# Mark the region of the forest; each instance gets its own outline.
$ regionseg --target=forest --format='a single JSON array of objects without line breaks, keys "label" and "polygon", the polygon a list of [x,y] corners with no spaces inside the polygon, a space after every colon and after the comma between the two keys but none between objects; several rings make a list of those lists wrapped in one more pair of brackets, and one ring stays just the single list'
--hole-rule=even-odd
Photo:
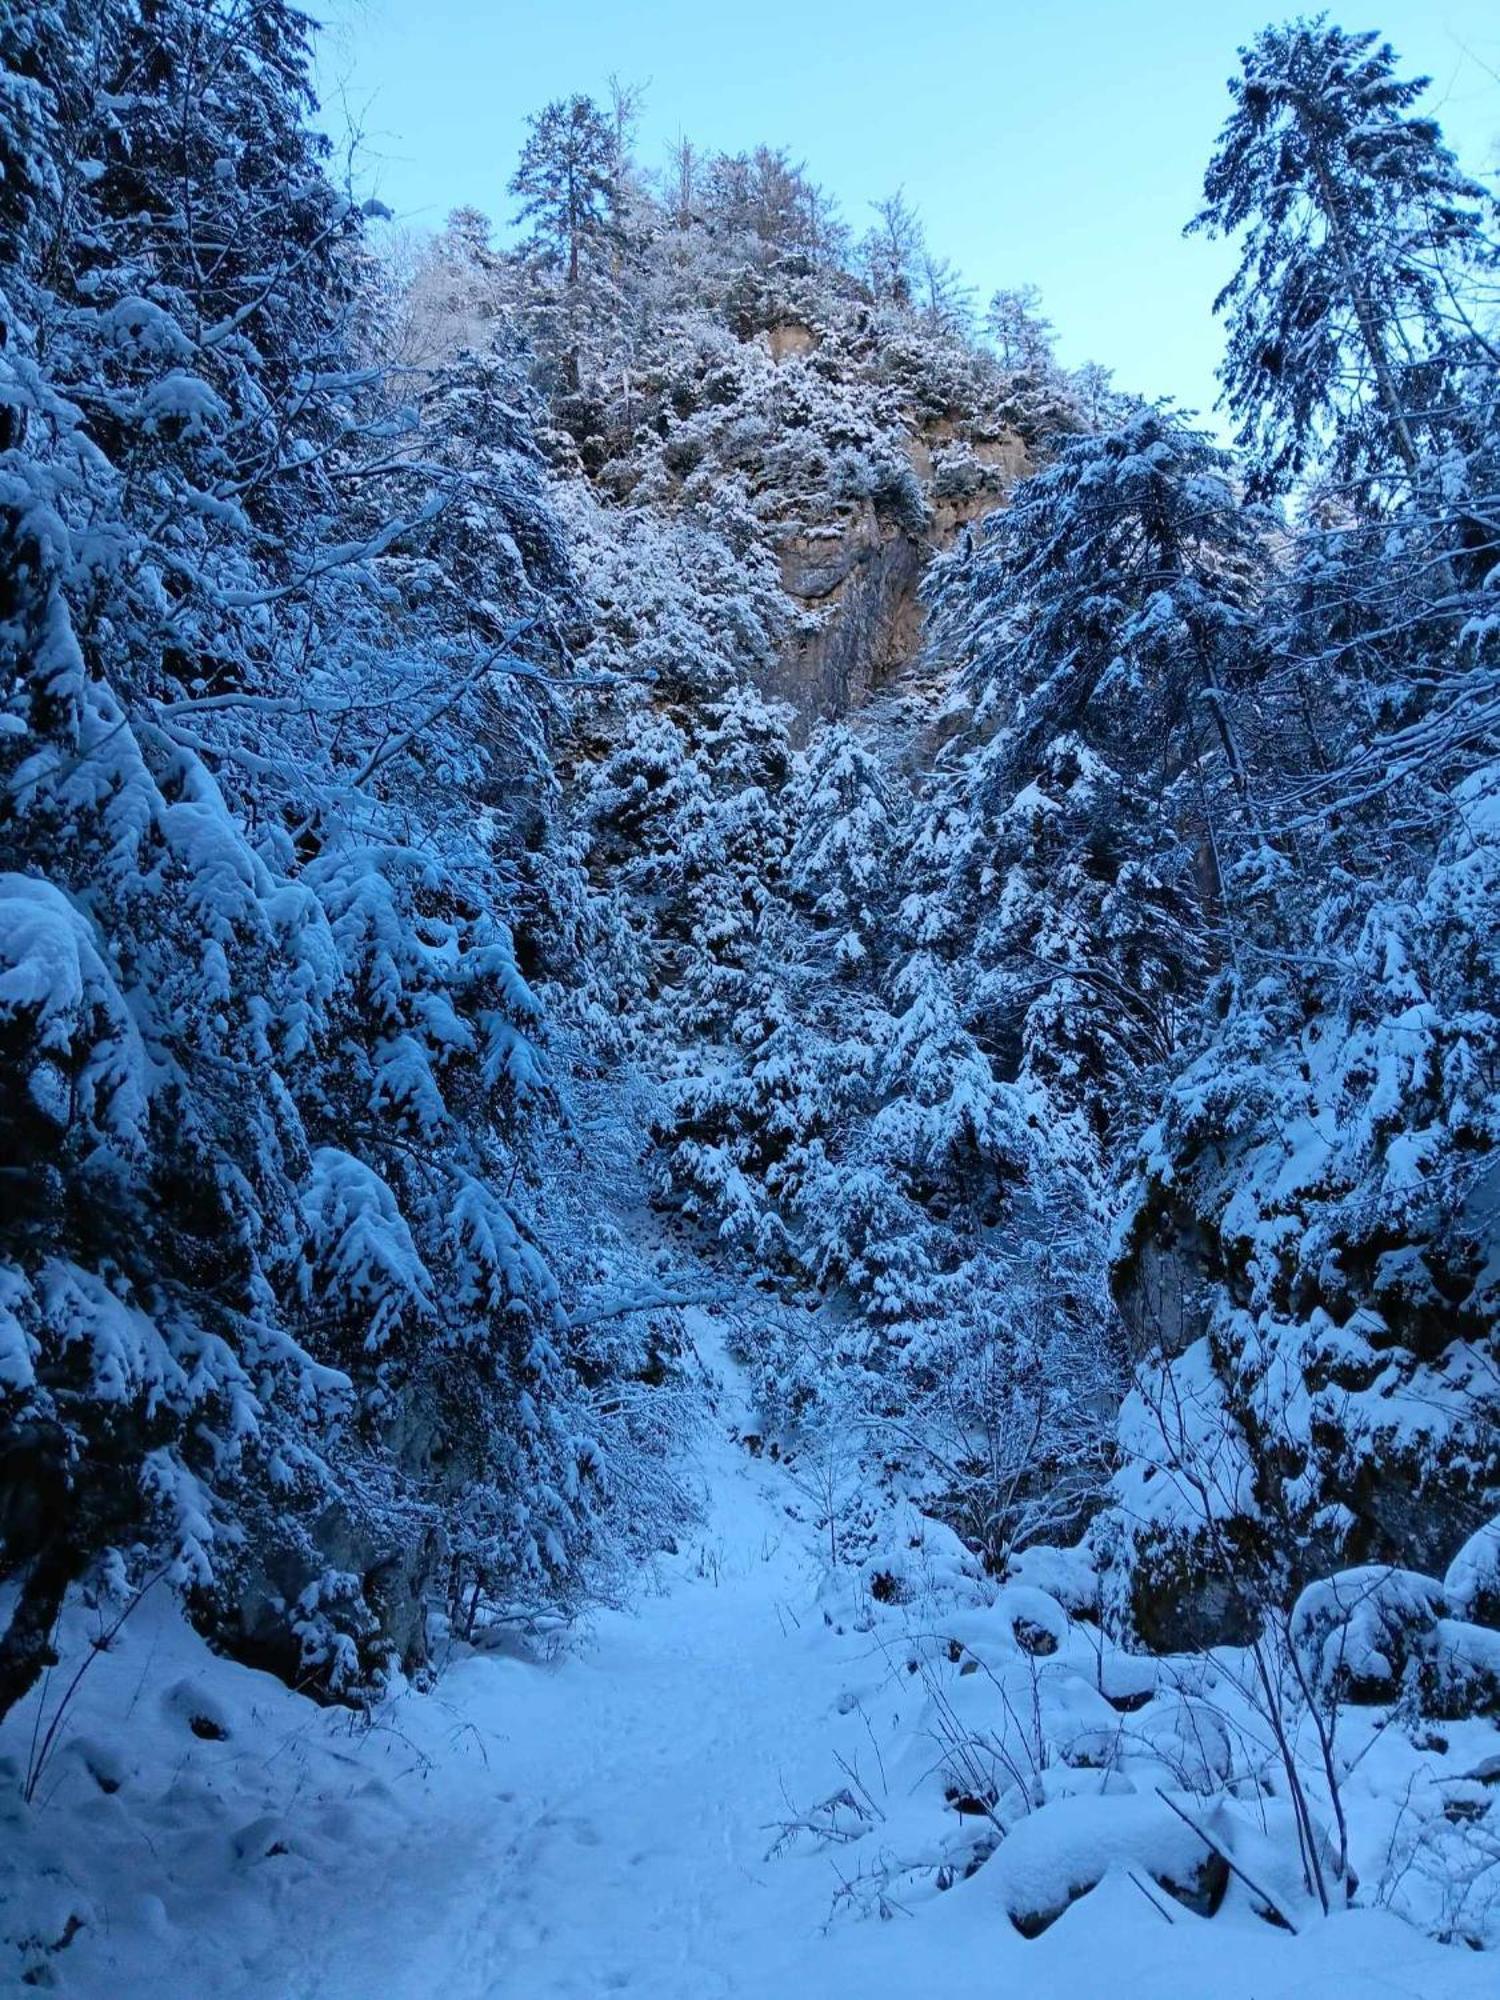
[{"label": "forest", "polygon": [[1269,26],[1236,54],[1190,232],[1232,246],[1215,415],[1140,396],[1100,364],[1068,369],[1033,286],[977,297],[900,191],[848,218],[791,149],[641,148],[642,90],[618,77],[538,108],[476,200],[423,232],[361,195],[321,127],[310,20],[283,0],[0,0],[0,1982],[87,1996],[893,1995],[1001,1984],[1159,1996],[1479,1996],[1500,1949],[1500,219],[1494,174],[1459,161],[1398,50],[1322,15]]}]

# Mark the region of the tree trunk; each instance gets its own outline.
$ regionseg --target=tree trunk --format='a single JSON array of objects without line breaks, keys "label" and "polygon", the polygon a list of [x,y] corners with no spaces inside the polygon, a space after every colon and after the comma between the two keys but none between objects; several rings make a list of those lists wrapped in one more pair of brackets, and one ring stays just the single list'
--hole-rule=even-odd
[{"label": "tree trunk", "polygon": [[52,1639],[68,1588],[83,1571],[82,1552],[62,1540],[52,1540],[34,1560],[26,1576],[8,1628],[0,1638],[0,1721],[31,1689],[44,1671],[57,1662]]},{"label": "tree trunk", "polygon": [[1415,484],[1419,456],[1386,349],[1366,291],[1359,278],[1348,247],[1336,190],[1323,162],[1314,151],[1313,165],[1319,188],[1320,202],[1345,286],[1376,381],[1382,403],[1393,425],[1398,451]]}]

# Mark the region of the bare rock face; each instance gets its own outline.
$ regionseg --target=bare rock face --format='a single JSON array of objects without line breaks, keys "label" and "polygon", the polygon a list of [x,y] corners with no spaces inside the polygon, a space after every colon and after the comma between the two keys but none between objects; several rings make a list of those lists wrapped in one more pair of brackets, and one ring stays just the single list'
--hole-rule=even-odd
[{"label": "bare rock face", "polygon": [[782,549],[783,586],[804,609],[820,615],[818,626],[783,659],[775,691],[788,699],[809,724],[821,715],[841,714],[857,706],[897,671],[916,649],[920,627],[919,583],[931,549],[914,535],[873,523],[857,525],[833,540],[799,535]]},{"label": "bare rock face", "polygon": [[1170,1359],[1208,1333],[1214,1295],[1211,1289],[1212,1247],[1207,1235],[1191,1216],[1164,1206],[1147,1219],[1115,1273],[1115,1295],[1135,1361],[1157,1352]]},{"label": "bare rock face", "polygon": [[1260,1629],[1260,1608],[1245,1581],[1265,1571],[1264,1555],[1252,1523],[1232,1519],[1212,1534],[1190,1528],[1147,1527],[1132,1541],[1128,1573],[1128,1625],[1137,1642],[1156,1654],[1197,1653],[1216,1646],[1248,1644]]},{"label": "bare rock face", "polygon": [[773,359],[779,362],[790,355],[802,355],[814,351],[819,344],[818,336],[813,328],[801,322],[787,320],[770,327],[765,336]]},{"label": "bare rock face", "polygon": [[[1127,1581],[1125,1620],[1141,1641],[1162,1652],[1245,1641],[1264,1609],[1320,1577],[1358,1563],[1439,1575],[1450,1565],[1466,1580],[1458,1616],[1488,1623],[1500,1609],[1500,1595],[1484,1567],[1500,1477],[1500,1442],[1492,1377],[1457,1336],[1434,1357],[1421,1319],[1386,1299],[1384,1312],[1354,1291],[1347,1274],[1360,1269],[1358,1241],[1282,1292],[1256,1279],[1237,1237],[1171,1187],[1156,1187],[1125,1234],[1111,1280],[1135,1360],[1145,1365],[1157,1430],[1124,1442],[1132,1479],[1150,1480],[1150,1460],[1189,1463],[1207,1483],[1178,1482],[1179,1505],[1145,1523],[1139,1504],[1121,1529],[1118,1565]],[[1295,1379],[1297,1400],[1282,1386]]]},{"label": "bare rock face", "polygon": [[1033,468],[1023,440],[1014,434],[995,438],[968,438],[957,435],[952,424],[938,423],[913,440],[909,448],[914,468],[930,490],[936,546],[948,546],[964,527],[992,509],[1004,495]]},{"label": "bare rock face", "polygon": [[[790,702],[807,729],[819,718],[849,712],[894,677],[919,649],[921,629],[920,583],[928,562],[970,525],[997,506],[1030,465],[1020,437],[972,440],[956,437],[953,425],[941,422],[909,437],[906,450],[922,503],[919,516],[907,494],[894,506],[882,497],[852,507],[833,505],[826,521],[789,527],[779,546],[783,587],[815,623],[784,655],[772,691]],[[816,344],[809,329],[782,325],[768,334],[773,354],[806,352],[798,337]]]},{"label": "bare rock face", "polygon": [[399,1487],[366,1496],[358,1505],[336,1497],[300,1516],[270,1513],[249,1523],[237,1575],[220,1600],[201,1606],[201,1619],[217,1647],[232,1657],[276,1674],[319,1700],[342,1700],[345,1681],[337,1652],[309,1653],[304,1639],[308,1613],[314,1609],[358,1661],[363,1681],[394,1661],[407,1674],[419,1673],[428,1663],[427,1607],[445,1586],[451,1552],[442,1517],[442,1500],[453,1500],[483,1475],[484,1453],[462,1406],[443,1396],[441,1384],[421,1378],[392,1400],[384,1438],[397,1475],[410,1473],[440,1497],[420,1528],[414,1507],[400,1502]]},{"label": "bare rock face", "polygon": [[[335,1499],[306,1524],[272,1523],[252,1537],[241,1577],[225,1602],[202,1607],[203,1620],[215,1645],[233,1658],[274,1673],[318,1700],[344,1699],[333,1657],[308,1657],[299,1633],[311,1602],[343,1637],[367,1673],[394,1659],[409,1674],[421,1668],[427,1660],[426,1603],[446,1550],[435,1525],[426,1536],[405,1542],[373,1508],[357,1513]],[[347,1588],[357,1579],[362,1589]]]}]

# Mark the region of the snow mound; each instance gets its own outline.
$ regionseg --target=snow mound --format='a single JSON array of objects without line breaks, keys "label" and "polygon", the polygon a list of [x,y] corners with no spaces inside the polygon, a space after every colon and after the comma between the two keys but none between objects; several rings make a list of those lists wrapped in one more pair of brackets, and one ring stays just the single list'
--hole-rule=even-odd
[{"label": "snow mound", "polygon": [[1315,1685],[1325,1696],[1357,1702],[1380,1702],[1394,1698],[1409,1660],[1417,1656],[1443,1612],[1443,1589],[1434,1579],[1391,1566],[1371,1565],[1346,1570],[1307,1586],[1296,1601],[1291,1618],[1291,1637]]},{"label": "snow mound", "polygon": [[[1211,1914],[1222,1899],[1229,1872],[1223,1859],[1164,1798],[1152,1796],[1075,1796],[1048,1802],[1010,1831],[985,1873],[1015,1928],[1030,1938],[1040,1935],[1077,1899],[1097,1886],[1111,1869],[1146,1878],[1201,1914]],[[1186,1810],[1199,1810],[1196,1800]]]},{"label": "snow mound", "polygon": [[1092,1617],[1097,1615],[1099,1599],[1099,1577],[1085,1547],[1061,1548],[1048,1545],[1034,1545],[1010,1557],[1007,1573],[1008,1582],[1040,1588],[1058,1602],[1072,1617]]},{"label": "snow mound", "polygon": [[1478,1624],[1500,1626],[1500,1518],[1482,1525],[1458,1550],[1445,1574],[1443,1588],[1450,1612],[1455,1616]]}]

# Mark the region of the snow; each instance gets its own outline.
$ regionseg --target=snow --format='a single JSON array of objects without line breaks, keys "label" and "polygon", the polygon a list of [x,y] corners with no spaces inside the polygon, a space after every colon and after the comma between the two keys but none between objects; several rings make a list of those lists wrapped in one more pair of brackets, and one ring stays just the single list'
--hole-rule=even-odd
[{"label": "snow", "polygon": [[1451,1561],[1444,1579],[1444,1595],[1451,1610],[1458,1617],[1475,1617],[1486,1600],[1500,1600],[1500,1520],[1492,1520],[1480,1527],[1459,1549]]},{"label": "snow", "polygon": [[321,1147],[313,1153],[302,1204],[309,1237],[309,1254],[303,1277],[308,1288],[318,1278],[335,1298],[369,1314],[364,1343],[367,1350],[378,1351],[405,1311],[421,1316],[431,1310],[432,1279],[416,1251],[409,1228],[389,1187],[371,1167],[336,1148]]},{"label": "snow", "polygon": [[1321,1687],[1367,1684],[1395,1689],[1404,1666],[1408,1647],[1437,1624],[1442,1604],[1441,1587],[1432,1579],[1390,1566],[1367,1565],[1315,1582],[1302,1591],[1292,1611],[1290,1629],[1293,1642],[1304,1653],[1310,1673]]},{"label": "snow", "polygon": [[[1434,1944],[1387,1912],[1362,1909],[1307,1923],[1298,1937],[1272,1928],[1233,1890],[1211,1920],[1180,1906],[1146,1878],[1188,1872],[1202,1856],[1200,1840],[1155,1796],[1115,1797],[1104,1772],[1086,1771],[1012,1831],[986,1867],[882,1922],[829,1918],[862,1850],[778,1838],[790,1818],[839,1782],[840,1768],[864,1773],[887,1821],[866,1839],[906,1841],[908,1815],[932,1810],[903,1780],[875,1781],[903,1740],[878,1637],[818,1608],[832,1602],[816,1536],[786,1469],[735,1442],[741,1413],[726,1392],[700,1449],[701,1521],[631,1607],[602,1612],[565,1648],[544,1636],[454,1658],[432,1694],[403,1689],[370,1718],[311,1706],[272,1678],[212,1657],[161,1592],[152,1592],[85,1672],[28,1808],[15,1789],[32,1740],[34,1697],[0,1731],[2,1834],[12,1873],[0,1886],[0,1929],[70,1942],[32,1957],[76,2000],[213,1992],[221,2000],[501,2000],[636,1993],[654,2000],[906,1999],[930,1991],[1109,1993],[1117,2000],[1292,2000],[1303,1995],[1462,2000],[1494,1990],[1487,1959]],[[1020,1936],[1003,1912],[1057,1888],[1099,1882],[1035,1941]],[[1036,1586],[1012,1586],[994,1630],[1033,1599]],[[90,1616],[75,1607],[68,1636],[76,1649]]]},{"label": "snow", "polygon": [[[306,130],[307,28],[292,12],[105,5],[41,10],[0,150],[14,166],[0,531],[9,553],[0,890],[1,1183],[19,1195],[0,1286],[0,1705],[0,1979],[87,1993],[534,1995],[1475,1993],[1485,1966],[1431,1940],[1500,1947],[1500,1543],[1492,1522],[1434,1579],[1495,1498],[1495,1326],[1500,776],[1493,667],[1469,506],[1494,430],[1418,283],[1411,328],[1458,387],[1435,503],[1311,377],[1320,335],[1304,327],[1277,377],[1354,479],[1326,528],[1241,504],[1250,458],[1059,368],[1033,293],[997,293],[976,349],[959,287],[898,195],[857,250],[785,154],[682,158],[682,201],[662,203],[593,107],[589,243],[549,195],[540,115],[518,178],[545,257],[498,255],[474,210],[382,274]],[[1236,369],[1291,294],[1274,282],[1227,293]],[[1398,167],[1372,57],[1345,134]],[[1299,455],[1275,393],[1246,428],[1272,478]],[[1409,123],[1458,234],[1476,194]],[[694,1298],[721,1306],[754,1387],[747,1406]],[[303,1691],[215,1657],[182,1619],[244,1647]],[[686,1326],[724,1380],[702,1426]],[[1246,75],[1304,48],[1304,26],[1261,38]],[[58,1666],[31,1687],[69,1582]],[[1287,1630],[1278,1580],[1310,1581]],[[1252,220],[1225,180],[1218,223]]]},{"label": "snow", "polygon": [[987,1872],[985,1887],[995,1891],[1014,1922],[1058,1917],[1075,1898],[1096,1886],[1112,1868],[1118,1868],[1187,1889],[1212,1857],[1210,1848],[1166,1799],[1146,1796],[1118,1797],[1099,1794],[1051,1800],[1018,1824],[1006,1837]]},{"label": "snow", "polygon": [[1037,1587],[1066,1609],[1075,1613],[1094,1611],[1097,1607],[1099,1588],[1098,1577],[1084,1550],[1057,1548],[1038,1544],[1017,1553],[1011,1560],[1008,1573],[1016,1582]]}]

